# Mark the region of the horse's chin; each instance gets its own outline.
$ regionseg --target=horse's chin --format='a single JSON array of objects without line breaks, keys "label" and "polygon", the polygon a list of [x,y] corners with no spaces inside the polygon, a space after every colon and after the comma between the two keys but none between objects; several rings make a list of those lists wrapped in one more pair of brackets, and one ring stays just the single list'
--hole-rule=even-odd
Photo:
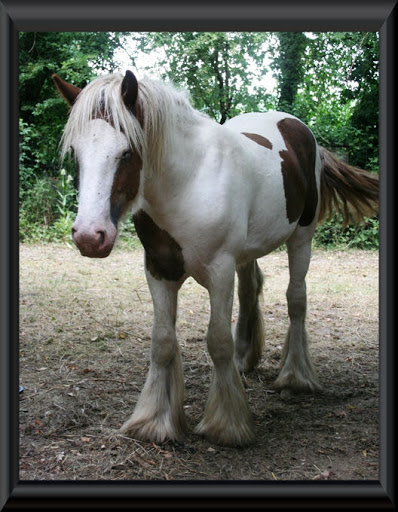
[{"label": "horse's chin", "polygon": [[100,249],[96,249],[92,247],[83,245],[79,247],[78,248],[82,256],[90,258],[105,258],[109,256],[112,251],[113,247],[113,243],[112,245],[104,247]]},{"label": "horse's chin", "polygon": [[85,257],[91,258],[95,259],[93,258],[99,259],[108,257],[111,251],[109,251],[105,253],[91,254],[83,254],[81,251],[81,255]]}]

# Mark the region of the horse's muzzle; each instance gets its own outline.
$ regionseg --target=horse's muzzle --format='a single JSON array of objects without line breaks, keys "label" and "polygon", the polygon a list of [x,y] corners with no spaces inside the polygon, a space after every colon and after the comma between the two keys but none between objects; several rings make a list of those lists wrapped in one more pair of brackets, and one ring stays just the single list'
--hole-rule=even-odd
[{"label": "horse's muzzle", "polygon": [[76,222],[72,227],[72,237],[75,244],[78,248],[82,256],[93,258],[104,258],[108,256],[112,250],[116,236],[116,229],[111,229],[110,231],[106,230],[103,226],[95,225],[87,227],[80,227]]}]

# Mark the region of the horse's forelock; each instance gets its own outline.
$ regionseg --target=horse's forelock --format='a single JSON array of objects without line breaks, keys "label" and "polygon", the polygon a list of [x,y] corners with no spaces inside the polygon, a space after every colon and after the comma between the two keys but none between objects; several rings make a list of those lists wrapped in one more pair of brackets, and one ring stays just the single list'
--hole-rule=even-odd
[{"label": "horse's forelock", "polygon": [[146,79],[139,82],[139,88],[137,104],[140,115],[135,118],[124,103],[121,93],[121,87],[123,76],[119,73],[114,73],[94,80],[83,89],[72,109],[62,137],[62,159],[66,156],[85,131],[90,120],[100,118],[110,122],[115,128],[125,134],[132,148],[139,152],[141,158],[146,163],[148,168],[155,172],[160,171],[163,149],[172,131],[171,127],[182,108],[185,112],[193,112],[188,95],[177,90],[173,87],[164,85],[152,80]]},{"label": "horse's forelock", "polygon": [[121,84],[123,76],[118,73],[95,79],[83,89],[72,109],[65,127],[61,142],[62,146],[62,158],[64,158],[86,130],[89,122],[94,119],[103,119],[111,124],[115,129],[124,133],[128,139],[131,146],[140,152],[143,145],[143,138],[142,129],[137,121],[131,114],[123,102],[120,91]]}]

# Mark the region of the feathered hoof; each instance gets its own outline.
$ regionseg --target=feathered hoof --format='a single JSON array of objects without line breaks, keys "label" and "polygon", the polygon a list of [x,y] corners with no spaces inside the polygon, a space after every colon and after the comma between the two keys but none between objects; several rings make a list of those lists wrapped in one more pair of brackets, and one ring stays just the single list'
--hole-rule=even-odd
[{"label": "feathered hoof", "polygon": [[281,373],[275,381],[273,387],[284,395],[285,399],[290,394],[315,394],[322,391],[322,387],[317,378],[316,375],[306,376],[291,372],[283,372],[283,369]]},{"label": "feathered hoof", "polygon": [[133,415],[130,419],[125,422],[119,430],[119,433],[128,435],[135,439],[143,441],[151,441],[159,443],[169,440],[172,441],[181,441],[184,437],[186,429],[185,422],[177,428],[162,418],[151,418],[146,420],[140,419],[135,419]]},{"label": "feathered hoof", "polygon": [[196,426],[195,433],[206,438],[209,441],[219,446],[238,447],[246,447],[251,445],[255,442],[255,437],[252,424],[240,424],[232,425],[230,424],[223,426],[206,423],[204,419]]}]

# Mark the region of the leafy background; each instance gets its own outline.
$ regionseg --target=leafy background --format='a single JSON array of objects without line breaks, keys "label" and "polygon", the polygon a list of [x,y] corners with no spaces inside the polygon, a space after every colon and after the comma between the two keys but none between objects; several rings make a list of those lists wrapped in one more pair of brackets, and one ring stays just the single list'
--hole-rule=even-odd
[{"label": "leafy background", "polygon": [[[286,32],[280,33],[256,32],[245,33],[195,32],[173,33],[110,33],[100,32],[36,33],[26,32],[19,35],[20,97],[20,241],[47,241],[69,243],[71,226],[76,210],[76,170],[71,162],[65,162],[60,168],[59,143],[69,110],[56,91],[50,76],[55,72],[76,86],[83,87],[98,75],[116,71],[124,72],[126,65],[141,75],[147,74],[173,83],[190,91],[194,106],[220,123],[242,112],[280,110],[296,115],[311,127],[319,143],[353,164],[378,173],[378,154],[379,40],[378,33],[349,32],[315,33]],[[314,243],[326,247],[346,246],[369,249],[378,249],[378,218],[369,219],[361,226],[349,226],[343,231],[338,216],[318,227]],[[126,224],[121,240],[127,243],[135,231],[131,221]]]}]

